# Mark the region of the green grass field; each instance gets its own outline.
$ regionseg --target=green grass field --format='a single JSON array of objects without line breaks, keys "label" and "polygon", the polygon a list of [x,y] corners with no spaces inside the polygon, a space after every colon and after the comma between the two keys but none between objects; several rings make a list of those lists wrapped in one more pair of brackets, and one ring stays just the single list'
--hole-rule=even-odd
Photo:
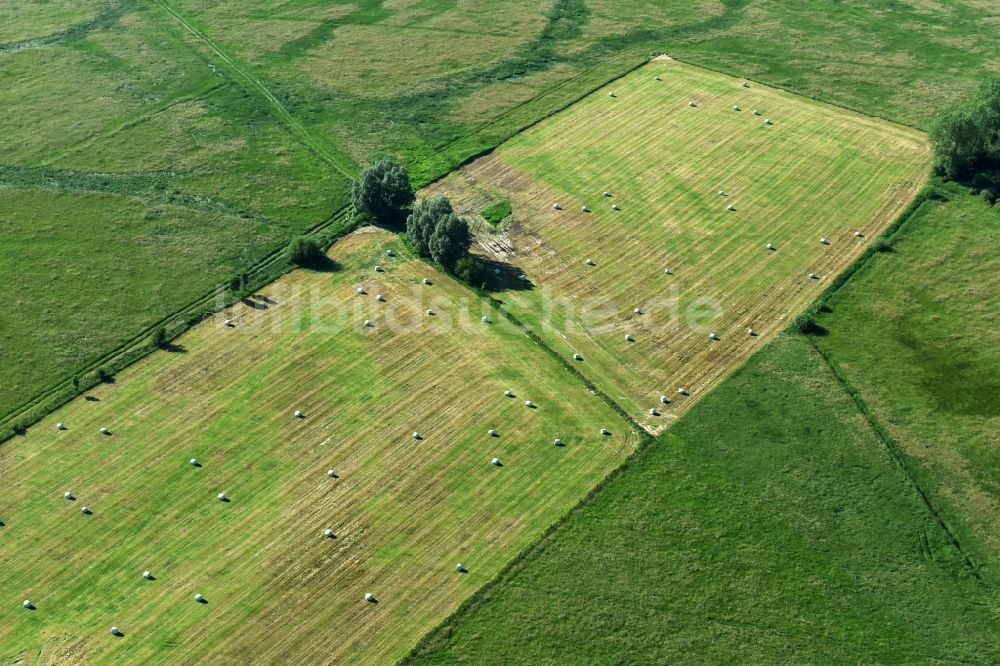
[{"label": "green grass field", "polygon": [[[523,270],[535,288],[502,293],[505,305],[567,359],[580,352],[579,370],[652,428],[664,427],[691,402],[682,396],[666,407],[658,399],[684,386],[692,396],[705,393],[782,329],[903,210],[922,185],[930,165],[930,149],[921,133],[755,84],[746,89],[735,79],[671,60],[656,60],[507,142],[494,153],[473,162],[423,190],[424,196],[446,194],[458,211],[476,219],[490,201],[507,197],[516,213],[499,230],[479,221],[480,252]],[[663,416],[647,414],[655,406]]]},{"label": "green grass field", "polygon": [[[199,325],[177,340],[178,350],[154,354],[0,447],[0,469],[4,470],[0,563],[0,663],[134,663],[211,661],[384,663],[401,656],[631,453],[639,440],[626,423],[519,331],[501,321],[483,325],[481,305],[461,286],[410,257],[391,233],[356,233],[334,246],[338,271],[290,273],[252,300]],[[34,601],[37,610],[22,610],[21,599]],[[362,596],[371,590],[379,603],[367,604]],[[120,640],[109,633],[114,624],[125,632]]]},{"label": "green grass field", "polygon": [[411,664],[660,663],[995,663],[1000,657],[997,596],[967,573],[949,542],[824,361],[804,336],[783,334],[693,408],[653,445],[640,451],[610,483],[476,603],[423,644]]},{"label": "green grass field", "polygon": [[817,321],[829,334],[815,338],[817,345],[830,357],[901,450],[909,468],[965,548],[994,586],[1000,583],[1000,389],[1000,302],[995,277],[1000,271],[1000,261],[992,250],[1000,239],[1000,213],[956,187],[947,202],[930,202],[910,221],[893,243],[893,253],[880,254],[828,303],[831,312],[821,313]]}]

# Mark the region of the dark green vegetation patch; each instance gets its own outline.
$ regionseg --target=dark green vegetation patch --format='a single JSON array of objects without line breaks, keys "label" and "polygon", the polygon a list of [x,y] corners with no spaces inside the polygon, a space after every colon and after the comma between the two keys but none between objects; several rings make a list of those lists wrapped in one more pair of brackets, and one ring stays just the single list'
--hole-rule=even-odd
[{"label": "dark green vegetation patch", "polygon": [[504,199],[495,202],[482,210],[480,214],[486,221],[492,225],[496,225],[512,214],[512,207],[508,200]]}]

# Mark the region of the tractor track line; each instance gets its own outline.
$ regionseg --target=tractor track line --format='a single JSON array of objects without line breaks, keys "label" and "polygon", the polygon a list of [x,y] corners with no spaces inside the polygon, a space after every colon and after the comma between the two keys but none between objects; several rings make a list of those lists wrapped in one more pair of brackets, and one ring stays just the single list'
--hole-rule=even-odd
[{"label": "tractor track line", "polygon": [[907,462],[906,457],[901,448],[879,421],[866,402],[850,383],[835,363],[815,342],[810,335],[804,335],[809,343],[822,359],[847,395],[851,398],[862,417],[866,420],[877,439],[881,442],[893,461],[901,471],[911,487],[920,498],[925,508],[933,518],[951,544],[961,557],[964,568],[979,584],[989,587],[981,576],[978,565],[963,548],[957,536],[934,505],[928,492],[923,489]]},{"label": "tractor track line", "polygon": [[290,113],[271,91],[256,77],[247,71],[206,35],[192,25],[163,0],[152,0],[180,25],[208,48],[233,71],[245,88],[263,98],[278,119],[283,122],[294,135],[307,147],[350,181],[355,179],[354,166],[346,167],[310,133],[302,123]]}]

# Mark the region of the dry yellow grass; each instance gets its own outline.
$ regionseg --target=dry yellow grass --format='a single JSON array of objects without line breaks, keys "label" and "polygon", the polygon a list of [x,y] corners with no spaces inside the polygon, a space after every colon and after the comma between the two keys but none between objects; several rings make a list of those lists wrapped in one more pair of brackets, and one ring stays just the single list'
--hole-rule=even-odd
[{"label": "dry yellow grass", "polygon": [[[675,391],[684,386],[694,397],[707,391],[788,323],[901,212],[922,185],[930,164],[930,149],[922,133],[756,84],[744,89],[737,79],[662,58],[619,80],[424,190],[423,195],[447,194],[459,212],[474,217],[488,202],[506,196],[515,210],[508,227],[493,231],[480,226],[481,251],[514,264],[528,276],[535,288],[503,294],[506,305],[566,357],[581,352],[580,370],[654,430],[664,427],[692,402]],[[674,400],[668,408],[659,404],[661,393]],[[654,405],[664,411],[663,417],[647,414]]]},{"label": "dry yellow grass", "polygon": [[[339,242],[331,253],[342,265],[337,273],[298,271],[276,282],[259,298],[198,326],[177,341],[184,351],[155,354],[0,448],[4,485],[0,533],[0,662],[22,659],[25,663],[385,663],[399,657],[634,450],[637,438],[608,407],[516,329],[481,323],[479,304],[466,289],[406,255],[392,234],[357,233]],[[19,608],[25,597],[38,606],[33,612]],[[122,639],[109,634],[113,624],[125,631]],[[223,327],[223,317],[235,318],[236,328]],[[63,500],[63,491],[75,492],[76,502]],[[379,603],[363,601],[370,590]],[[498,455],[504,467],[489,464]]]}]

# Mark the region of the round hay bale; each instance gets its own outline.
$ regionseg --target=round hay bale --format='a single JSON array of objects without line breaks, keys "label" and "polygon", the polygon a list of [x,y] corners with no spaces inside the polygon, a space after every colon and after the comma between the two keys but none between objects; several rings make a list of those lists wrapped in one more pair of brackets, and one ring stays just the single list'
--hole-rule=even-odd
[{"label": "round hay bale", "polygon": [[727,210],[731,211],[735,211],[736,210],[735,206],[731,203],[727,205]]},{"label": "round hay bale", "polygon": [[669,267],[665,267],[663,271],[664,274],[669,275],[671,274],[671,270]]},{"label": "round hay bale", "polygon": [[356,290],[356,294],[358,295],[362,295],[365,294],[365,290],[361,287],[358,287]]},{"label": "round hay bale", "polygon": [[63,493],[65,494],[63,495],[66,500],[74,500],[75,496],[70,492],[68,491]]},{"label": "round hay bale", "polygon": [[603,191],[602,194],[603,197],[611,197],[611,195],[609,191]]},{"label": "round hay bale", "polygon": [[636,315],[640,315],[643,313],[642,312],[641,308],[636,307],[635,309],[634,307],[633,313]]},{"label": "round hay bale", "polygon": [[383,272],[383,269],[381,265],[376,264],[374,268],[375,272]]},{"label": "round hay bale", "polygon": [[466,570],[463,564],[462,563],[458,563],[457,565],[456,563],[456,571],[460,573],[464,573]]},{"label": "round hay bale", "polygon": [[66,426],[61,422],[60,422],[56,424],[56,429],[59,430],[66,430]]},{"label": "round hay bale", "polygon": [[227,327],[234,327],[235,325],[233,320],[231,319],[226,319],[223,324]]},{"label": "round hay bale", "polygon": [[191,458],[189,461],[189,464],[194,467],[199,467],[200,465],[199,461],[195,458]]},{"label": "round hay bale", "polygon": [[535,407],[535,404],[530,400],[526,400],[524,404],[525,404],[526,407],[530,409]]},{"label": "round hay bale", "polygon": [[608,97],[616,97],[616,94],[613,92],[608,92]]},{"label": "round hay bale", "polygon": [[754,328],[750,327],[747,330],[748,335],[752,337],[756,336],[756,332]]},{"label": "round hay bale", "polygon": [[608,436],[612,433],[606,428],[601,428],[600,430],[600,434],[604,436]]},{"label": "round hay bale", "polygon": [[153,580],[153,576],[150,571],[147,570],[142,573],[143,578],[149,580]]},{"label": "round hay bale", "polygon": [[677,393],[680,395],[688,395],[688,391],[684,388],[682,387],[677,389]]},{"label": "round hay bale", "polygon": [[365,601],[370,603],[374,603],[376,600],[373,594],[369,592],[366,592],[364,596]]},{"label": "round hay bale", "polygon": [[811,279],[818,279],[818,277],[816,273],[812,272],[808,274],[808,278]]},{"label": "round hay bale", "polygon": [[91,514],[91,512],[88,506],[82,506],[80,510],[82,514],[89,515]]},{"label": "round hay bale", "polygon": [[194,600],[199,603],[204,603],[205,601],[204,597],[200,593],[196,593],[194,596]]},{"label": "round hay bale", "polygon": [[422,284],[427,285],[431,285],[432,283],[430,279],[426,277],[422,279]]},{"label": "round hay bale", "polygon": [[726,192],[723,190],[719,190],[718,193],[719,196],[726,196]]},{"label": "round hay bale", "polygon": [[501,466],[501,463],[499,458],[496,457],[492,458],[491,463],[494,466]]},{"label": "round hay bale", "polygon": [[221,492],[217,495],[218,500],[219,500],[224,502],[228,500],[228,498],[226,494]]},{"label": "round hay bale", "polygon": [[98,432],[103,435],[109,435],[110,431],[105,427],[101,427]]},{"label": "round hay bale", "polygon": [[332,529],[325,529],[323,535],[327,538],[334,538],[335,535]]},{"label": "round hay bale", "polygon": [[387,249],[386,252],[386,256],[393,257],[394,255],[394,251],[391,249]]},{"label": "round hay bale", "polygon": [[111,629],[111,633],[116,636],[121,636],[123,635],[121,631],[117,626],[113,626]]},{"label": "round hay bale", "polygon": [[655,408],[650,408],[649,411],[649,415],[652,416],[659,416],[659,411]]},{"label": "round hay bale", "polygon": [[669,404],[670,401],[667,395],[661,395],[660,398],[660,402],[663,404]]},{"label": "round hay bale", "polygon": [[825,237],[822,237],[819,242],[822,244],[827,245],[829,244],[829,240]]},{"label": "round hay bale", "polygon": [[481,319],[482,323],[484,323],[488,324],[492,323],[490,318],[487,316],[483,316]]},{"label": "round hay bale", "polygon": [[768,118],[767,118],[763,121],[765,125],[771,125],[774,123]]},{"label": "round hay bale", "polygon": [[612,210],[616,210],[616,211],[620,210],[620,208],[616,203],[611,205]]},{"label": "round hay bale", "polygon": [[741,109],[738,105],[734,105],[733,110],[738,112],[742,110]]},{"label": "round hay bale", "polygon": [[579,353],[574,353],[573,355],[573,359],[577,361],[582,361],[583,359],[582,355]]},{"label": "round hay bale", "polygon": [[556,202],[552,206],[554,210],[561,210],[562,208],[560,203]]},{"label": "round hay bale", "polygon": [[590,210],[588,206],[584,205],[583,207],[582,205],[582,212],[586,212],[584,213],[590,212]]},{"label": "round hay bale", "polygon": [[719,339],[716,333],[712,332],[710,333],[709,334],[709,339],[715,341],[717,341]]},{"label": "round hay bale", "polygon": [[386,300],[384,296],[380,294],[378,294],[377,296],[376,294],[375,300],[379,302],[385,302],[385,300]]},{"label": "round hay bale", "polygon": [[331,469],[330,468],[327,472],[327,476],[331,478],[338,478],[338,475],[335,470]]},{"label": "round hay bale", "polygon": [[745,81],[741,83],[741,86],[745,88],[749,88],[750,86],[751,85],[747,82]]},{"label": "round hay bale", "polygon": [[32,609],[33,605],[31,601],[27,599],[26,598],[23,602],[23,608],[28,609]]},{"label": "round hay bale", "polygon": [[662,81],[662,80],[661,76],[657,75],[655,77],[655,81]]},{"label": "round hay bale", "polygon": [[513,394],[511,390],[505,390],[504,392],[504,396],[507,397],[513,397]]},{"label": "round hay bale", "polygon": [[587,258],[589,259],[586,259],[586,264],[590,266],[594,266],[595,264],[595,263],[591,258]]},{"label": "round hay bale", "polygon": [[559,438],[555,438],[553,441],[553,445],[559,447],[557,446],[562,446],[563,444],[562,440]]},{"label": "round hay bale", "polygon": [[489,429],[488,432],[488,436],[491,437],[496,437],[497,435],[497,433],[495,429]]},{"label": "round hay bale", "polygon": [[365,321],[364,319],[363,326],[366,327],[373,327],[373,323],[370,320],[366,319]]},{"label": "round hay bale", "polygon": [[695,101],[694,100],[690,100],[688,104],[689,107],[696,107],[697,105]]},{"label": "round hay bale", "polygon": [[854,236],[859,238],[862,237],[863,237],[863,235],[861,231],[855,231],[854,234]]},{"label": "round hay bale", "polygon": [[766,247],[767,249],[772,251],[775,250],[775,246],[771,243],[767,243]]},{"label": "round hay bale", "polygon": [[304,413],[300,410],[295,410],[293,415],[297,418],[304,418]]},{"label": "round hay bale", "polygon": [[632,335],[630,334],[626,334],[625,336],[625,340],[628,342],[634,342],[634,339]]},{"label": "round hay bale", "polygon": [[411,433],[414,440],[419,440],[423,439],[422,435],[418,432],[414,431],[416,432]]},{"label": "round hay bale", "polygon": [[429,309],[425,311],[428,316],[434,316],[435,314],[435,313],[432,309]]},{"label": "round hay bale", "polygon": [[761,113],[758,109],[754,109],[753,111],[753,115],[757,116],[761,115]]}]

